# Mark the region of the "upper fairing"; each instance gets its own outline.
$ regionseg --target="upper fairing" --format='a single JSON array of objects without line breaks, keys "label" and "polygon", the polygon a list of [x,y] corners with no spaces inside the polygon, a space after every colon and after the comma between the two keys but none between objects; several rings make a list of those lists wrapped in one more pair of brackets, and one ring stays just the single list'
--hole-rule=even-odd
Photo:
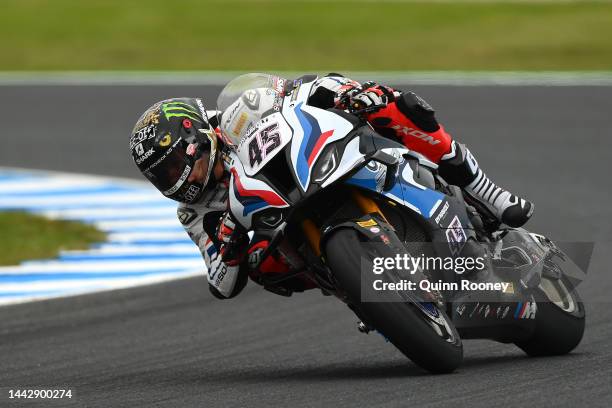
[{"label": "upper fairing", "polygon": [[293,140],[290,153],[292,165],[300,187],[305,193],[310,183],[313,168],[316,161],[326,146],[347,136],[353,128],[353,124],[335,113],[307,105],[307,101],[314,83],[307,83],[297,88],[291,96],[289,103],[285,102],[282,112],[289,125],[293,130]]}]

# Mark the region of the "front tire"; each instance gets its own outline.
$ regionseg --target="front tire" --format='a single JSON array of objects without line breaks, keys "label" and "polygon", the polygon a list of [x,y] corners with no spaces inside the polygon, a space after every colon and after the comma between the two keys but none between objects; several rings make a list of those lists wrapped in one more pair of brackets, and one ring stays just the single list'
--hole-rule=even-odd
[{"label": "front tire", "polygon": [[374,257],[395,256],[390,249],[385,253],[382,245],[375,248],[366,245],[360,240],[361,235],[349,228],[343,228],[335,232],[326,242],[325,248],[326,258],[339,287],[345,294],[349,304],[367,324],[375,328],[406,356],[419,366],[433,373],[451,373],[461,364],[463,357],[463,350],[460,337],[448,316],[436,306],[429,304],[437,315],[437,321],[443,320],[443,325],[436,326],[423,310],[413,303],[408,303],[395,291],[384,291],[386,298],[384,302],[361,302],[361,261],[362,257],[371,263]]}]

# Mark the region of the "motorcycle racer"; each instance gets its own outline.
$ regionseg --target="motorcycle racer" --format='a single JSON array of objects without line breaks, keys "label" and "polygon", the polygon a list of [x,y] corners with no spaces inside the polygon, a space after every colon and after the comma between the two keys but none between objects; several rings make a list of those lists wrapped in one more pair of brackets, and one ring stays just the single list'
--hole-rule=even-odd
[{"label": "motorcycle racer", "polygon": [[[265,241],[250,245],[247,233],[233,218],[227,209],[229,172],[224,166],[224,150],[231,141],[226,129],[239,125],[248,126],[249,116],[234,114],[240,110],[249,111],[248,101],[240,107],[234,106],[221,112],[206,111],[200,98],[179,98],[159,102],[151,107],[141,116],[134,129],[130,143],[133,158],[140,170],[163,194],[181,203],[177,211],[179,219],[202,253],[208,270],[209,289],[216,297],[224,299],[236,296],[245,286],[250,275],[244,261],[255,262],[266,245]],[[529,219],[533,211],[533,204],[496,185],[485,175],[468,149],[455,141],[436,120],[434,109],[413,92],[403,92],[371,82],[362,84],[337,74],[330,74],[324,77],[306,76],[292,82],[273,77],[280,84],[279,95],[305,83],[314,81],[308,104],[324,109],[333,108],[346,109],[357,112],[383,136],[394,139],[439,165],[439,173],[448,183],[458,185],[471,197],[483,205],[501,222],[514,227],[522,225]],[[284,272],[287,268],[286,262],[271,256],[259,268],[263,271]],[[271,95],[270,104],[274,103],[276,95]],[[305,288],[309,282],[303,282]]]}]

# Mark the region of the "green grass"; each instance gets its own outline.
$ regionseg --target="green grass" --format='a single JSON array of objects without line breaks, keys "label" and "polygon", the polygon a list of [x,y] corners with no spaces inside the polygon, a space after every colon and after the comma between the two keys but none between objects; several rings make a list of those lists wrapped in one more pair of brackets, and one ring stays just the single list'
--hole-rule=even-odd
[{"label": "green grass", "polygon": [[232,0],[222,1],[200,0],[2,0],[0,10],[0,70],[310,70],[612,70],[612,3],[583,1],[577,2],[500,3],[492,2],[426,3],[383,1],[300,1]]},{"label": "green grass", "polygon": [[75,222],[50,220],[43,217],[21,212],[0,212],[0,249],[0,265],[15,265],[24,260],[31,259],[52,258],[57,256],[59,250],[78,249],[87,249],[91,243],[105,241],[105,234],[91,226]]}]

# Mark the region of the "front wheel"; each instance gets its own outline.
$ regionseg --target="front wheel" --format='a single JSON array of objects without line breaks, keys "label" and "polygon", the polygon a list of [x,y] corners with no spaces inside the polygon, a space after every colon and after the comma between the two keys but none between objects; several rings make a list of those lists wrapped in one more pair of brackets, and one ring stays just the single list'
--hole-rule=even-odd
[{"label": "front wheel", "polygon": [[453,371],[461,364],[463,357],[462,343],[458,333],[448,316],[433,303],[417,304],[406,302],[397,291],[384,291],[385,301],[379,302],[361,302],[361,259],[372,264],[375,257],[393,257],[394,253],[390,249],[384,254],[386,247],[366,245],[361,241],[362,236],[352,229],[344,228],[337,231],[326,241],[325,250],[327,261],[341,290],[345,293],[349,305],[357,311],[359,316],[365,319],[367,324],[376,329],[406,356],[419,366],[433,373],[448,373]]}]

